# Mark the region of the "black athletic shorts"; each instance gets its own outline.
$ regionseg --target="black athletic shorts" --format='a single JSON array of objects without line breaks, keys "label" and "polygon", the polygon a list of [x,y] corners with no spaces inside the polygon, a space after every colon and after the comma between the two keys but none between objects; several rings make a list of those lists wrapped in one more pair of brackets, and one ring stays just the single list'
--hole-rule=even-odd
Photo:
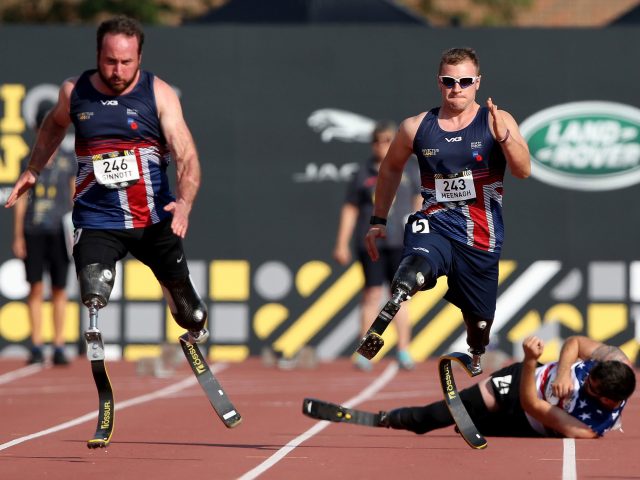
[{"label": "black athletic shorts", "polygon": [[387,282],[390,286],[402,258],[403,249],[401,246],[396,248],[379,248],[379,258],[377,262],[373,262],[365,249],[358,249],[358,258],[362,265],[365,279],[365,287],[383,286]]},{"label": "black athletic shorts", "polygon": [[497,412],[493,412],[475,422],[476,426],[481,433],[488,436],[534,437],[542,436],[531,427],[520,404],[520,398],[519,389],[523,365],[519,362],[503,368],[491,374],[491,385],[499,408]]},{"label": "black athletic shorts", "polygon": [[24,260],[26,273],[26,281],[31,284],[42,281],[45,269],[49,272],[52,287],[64,289],[66,285],[68,269],[70,260],[69,259],[63,231],[56,233],[25,233],[25,240],[27,252],[27,256]]},{"label": "black athletic shorts", "polygon": [[172,232],[171,227],[172,216],[160,222],[147,227],[130,229],[80,229],[76,230],[76,238],[73,252],[77,274],[88,265],[98,263],[108,265],[114,268],[117,261],[121,260],[129,253],[151,269],[159,281],[168,281],[180,279],[187,277],[189,273],[181,239]]}]

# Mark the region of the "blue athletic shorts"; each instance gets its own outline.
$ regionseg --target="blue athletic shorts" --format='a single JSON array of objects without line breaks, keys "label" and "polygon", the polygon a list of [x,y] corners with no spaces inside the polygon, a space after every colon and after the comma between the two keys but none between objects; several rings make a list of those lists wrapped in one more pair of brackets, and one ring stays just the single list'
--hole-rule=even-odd
[{"label": "blue athletic shorts", "polygon": [[[486,319],[493,319],[495,314],[497,293],[499,262],[500,255],[484,251],[447,238],[439,233],[429,232],[427,227],[423,223],[424,228],[416,227],[415,221],[426,222],[424,218],[412,215],[405,226],[403,258],[410,255],[419,255],[429,261],[437,278],[446,274],[449,288],[444,298],[462,310],[463,313],[470,313]],[[430,289],[435,285],[435,281],[426,285]]]}]

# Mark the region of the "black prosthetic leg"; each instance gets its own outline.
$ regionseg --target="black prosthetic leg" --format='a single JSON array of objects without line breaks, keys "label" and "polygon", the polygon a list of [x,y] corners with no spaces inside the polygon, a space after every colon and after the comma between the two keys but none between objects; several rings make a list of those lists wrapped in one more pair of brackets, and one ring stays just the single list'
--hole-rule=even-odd
[{"label": "black prosthetic leg", "polygon": [[482,449],[487,446],[487,442],[480,432],[478,431],[464,405],[456,386],[452,369],[452,360],[458,362],[469,376],[476,376],[480,372],[474,372],[472,360],[467,354],[454,352],[440,357],[439,366],[439,370],[440,380],[445,402],[455,423],[460,434],[470,447],[477,449]]},{"label": "black prosthetic leg", "polygon": [[411,255],[403,258],[392,282],[392,297],[385,305],[365,335],[361,340],[356,352],[368,359],[372,359],[384,345],[382,335],[400,308],[401,303],[411,298],[414,294],[423,289],[432,288],[435,284],[430,263],[425,258],[415,255]]},{"label": "black prosthetic leg", "polygon": [[91,264],[82,269],[79,275],[79,279],[82,301],[89,310],[89,328],[83,333],[87,344],[87,356],[91,364],[92,373],[99,397],[98,420],[95,434],[87,443],[88,448],[106,448],[109,444],[113,433],[115,405],[112,387],[106,370],[104,346],[102,336],[98,326],[98,310],[107,305],[115,278],[115,271],[111,266],[100,264]]}]

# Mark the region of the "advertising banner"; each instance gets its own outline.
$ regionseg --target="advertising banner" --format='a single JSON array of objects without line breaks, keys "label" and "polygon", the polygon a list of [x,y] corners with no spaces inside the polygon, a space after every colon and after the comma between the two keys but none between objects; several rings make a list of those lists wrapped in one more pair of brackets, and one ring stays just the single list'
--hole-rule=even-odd
[{"label": "advertising banner", "polygon": [[[640,64],[630,61],[623,47],[640,41],[637,28],[594,30],[431,29],[419,26],[384,27],[196,26],[177,28],[148,27],[141,65],[172,85],[179,94],[185,116],[198,147],[203,177],[185,243],[192,279],[208,305],[211,334],[209,355],[214,359],[239,361],[268,347],[290,357],[311,346],[322,360],[353,353],[359,334],[359,300],[364,280],[358,262],[341,268],[331,257],[347,181],[370,154],[370,136],[376,120],[400,121],[440,104],[436,77],[441,51],[454,46],[472,46],[480,57],[482,78],[478,101],[483,104],[488,97],[516,118],[531,149],[532,176],[524,181],[505,175],[504,216],[506,229],[492,347],[517,356],[522,337],[537,332],[548,341],[547,356],[556,356],[561,340],[576,333],[621,346],[631,358],[636,359],[640,300],[640,221],[634,210],[640,177],[640,92],[627,82],[640,77]],[[95,66],[95,30],[88,27],[4,27],[0,31],[0,200],[5,201],[34,140],[33,125],[39,107],[55,103],[60,82]],[[176,343],[181,332],[173,321],[150,269],[129,256],[119,263],[110,304],[100,312],[99,323],[111,355],[132,359],[157,354],[163,342]],[[30,343],[23,263],[12,255],[13,211],[4,209],[0,218],[0,355],[24,355]],[[409,303],[413,332],[410,353],[418,360],[453,350],[466,351],[464,325],[460,311],[443,300],[447,280],[443,277],[432,291],[418,293]],[[79,302],[76,276],[70,273],[67,339],[69,346],[80,346],[88,314]],[[391,328],[381,358],[393,351],[397,338]],[[45,309],[45,338],[51,340],[50,306]],[[74,149],[71,129],[62,148]]]}]

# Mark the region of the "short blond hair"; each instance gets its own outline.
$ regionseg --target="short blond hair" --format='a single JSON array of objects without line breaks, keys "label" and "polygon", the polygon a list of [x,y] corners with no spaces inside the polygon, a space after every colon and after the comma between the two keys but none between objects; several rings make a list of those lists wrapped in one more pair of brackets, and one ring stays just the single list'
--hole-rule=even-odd
[{"label": "short blond hair", "polygon": [[467,47],[457,47],[455,48],[451,48],[443,52],[440,61],[438,73],[440,73],[444,65],[457,65],[466,61],[470,61],[476,66],[476,74],[480,74],[480,68],[479,59],[474,49]]}]

